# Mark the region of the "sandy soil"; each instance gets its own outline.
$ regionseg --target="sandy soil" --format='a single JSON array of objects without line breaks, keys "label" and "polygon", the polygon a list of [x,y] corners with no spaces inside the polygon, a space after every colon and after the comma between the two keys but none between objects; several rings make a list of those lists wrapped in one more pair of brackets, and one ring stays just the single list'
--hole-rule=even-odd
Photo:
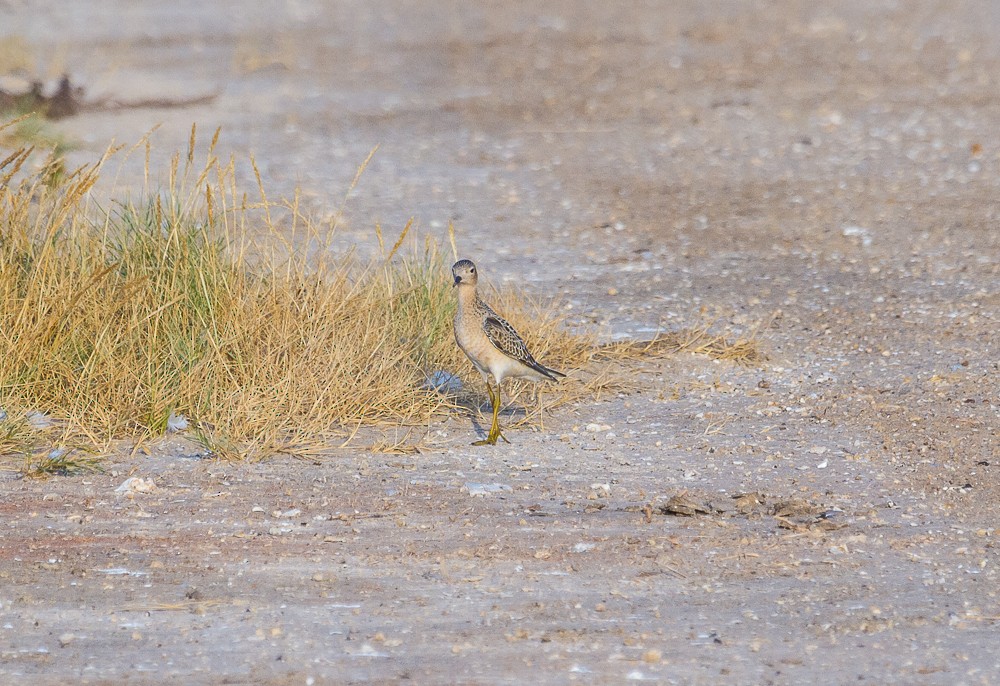
[{"label": "sandy soil", "polygon": [[[37,482],[4,475],[0,546],[0,681],[39,684],[397,683],[992,684],[1000,682],[997,530],[1000,457],[997,324],[1000,313],[1000,94],[1000,6],[991,2],[796,2],[506,3],[507,7],[413,2],[283,3],[108,3],[0,1],[0,38],[26,46],[43,74],[67,70],[93,94],[123,99],[219,95],[199,108],[91,111],[58,124],[82,144],[73,159],[90,162],[112,139],[132,143],[158,122],[157,155],[185,148],[192,121],[205,133],[223,125],[222,155],[254,153],[273,195],[301,187],[305,204],[320,216],[335,214],[358,166],[375,144],[382,146],[349,203],[339,248],[373,249],[372,223],[398,228],[413,215],[424,233],[442,237],[449,220],[458,226],[460,247],[493,283],[518,279],[534,294],[561,297],[576,322],[600,326],[607,336],[642,336],[709,318],[736,333],[758,326],[769,363],[746,369],[692,355],[657,359],[635,366],[627,393],[548,415],[544,431],[510,430],[511,445],[473,449],[473,418],[458,416],[417,433],[423,454],[388,455],[343,448],[318,464],[277,458],[262,465],[219,464],[181,440],[166,441],[142,457],[110,457],[107,473]],[[689,518],[665,513],[678,494],[705,511]],[[137,188],[143,180],[133,159],[123,165],[117,184]],[[153,491],[116,492],[129,476],[152,480]]]}]

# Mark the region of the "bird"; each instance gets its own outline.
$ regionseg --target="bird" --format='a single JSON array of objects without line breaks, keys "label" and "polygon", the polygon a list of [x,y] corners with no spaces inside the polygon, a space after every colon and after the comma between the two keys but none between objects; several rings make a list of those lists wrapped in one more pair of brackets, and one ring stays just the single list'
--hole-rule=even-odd
[{"label": "bird", "polygon": [[[452,267],[454,287],[457,291],[457,309],[454,319],[455,341],[483,377],[492,406],[492,426],[486,438],[475,442],[471,445],[495,445],[499,437],[508,442],[499,429],[500,387],[504,378],[525,378],[536,382],[555,381],[567,375],[538,363],[532,356],[523,340],[513,327],[482,300],[477,291],[478,275],[476,266],[471,260],[463,259],[456,262]],[[495,393],[489,381],[490,374],[496,380],[496,389]]]}]

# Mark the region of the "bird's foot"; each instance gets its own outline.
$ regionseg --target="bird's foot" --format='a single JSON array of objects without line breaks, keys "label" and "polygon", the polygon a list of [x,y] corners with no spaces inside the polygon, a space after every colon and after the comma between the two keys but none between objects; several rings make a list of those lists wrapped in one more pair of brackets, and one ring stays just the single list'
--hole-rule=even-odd
[{"label": "bird's foot", "polygon": [[473,446],[490,445],[496,445],[498,438],[503,440],[506,443],[510,444],[510,442],[498,429],[495,433],[491,431],[486,438],[472,443]]}]

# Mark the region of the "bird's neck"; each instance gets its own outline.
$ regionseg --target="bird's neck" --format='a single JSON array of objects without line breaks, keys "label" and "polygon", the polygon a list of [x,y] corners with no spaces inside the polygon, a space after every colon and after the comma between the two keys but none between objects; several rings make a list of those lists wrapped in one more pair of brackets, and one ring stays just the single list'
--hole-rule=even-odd
[{"label": "bird's neck", "polygon": [[457,287],[458,292],[457,296],[459,309],[462,310],[473,307],[477,299],[477,295],[476,286],[469,284],[459,284]]}]

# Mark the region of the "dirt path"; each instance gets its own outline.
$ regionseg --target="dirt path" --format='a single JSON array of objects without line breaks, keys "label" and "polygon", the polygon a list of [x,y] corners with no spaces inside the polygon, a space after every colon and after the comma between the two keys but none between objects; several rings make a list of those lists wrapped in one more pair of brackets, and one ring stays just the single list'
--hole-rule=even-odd
[{"label": "dirt path", "polygon": [[[157,156],[185,148],[192,120],[206,133],[222,125],[222,155],[254,153],[273,195],[302,188],[305,205],[322,216],[335,213],[358,165],[376,143],[381,148],[351,199],[339,246],[372,250],[372,223],[400,227],[413,215],[424,232],[440,237],[454,220],[462,249],[493,282],[524,280],[531,292],[561,296],[576,321],[635,338],[713,317],[727,331],[760,330],[769,363],[751,370],[688,355],[638,364],[627,392],[547,416],[545,432],[511,431],[512,445],[472,449],[473,427],[463,416],[417,433],[424,454],[390,455],[340,449],[318,465],[280,458],[258,466],[205,461],[189,444],[167,441],[142,458],[113,457],[105,474],[33,482],[4,475],[0,546],[0,678],[11,683],[417,683],[988,684],[1000,683],[997,531],[1000,457],[997,325],[1000,309],[999,11],[992,2],[844,2],[823,10],[812,3],[778,0],[763,4],[672,2],[640,4],[517,3],[496,11],[464,4],[324,3],[135,3],[112,14],[100,3],[0,3],[0,39],[18,38],[53,75],[66,69],[96,97],[110,92],[128,100],[220,93],[210,104],[187,109],[83,113],[58,125],[83,144],[73,159],[89,162],[112,138],[131,143],[158,122]],[[681,494],[706,512],[688,518],[663,513],[671,497]],[[153,492],[116,493],[130,475],[153,480]],[[118,185],[138,187],[140,159],[123,165]]]}]

